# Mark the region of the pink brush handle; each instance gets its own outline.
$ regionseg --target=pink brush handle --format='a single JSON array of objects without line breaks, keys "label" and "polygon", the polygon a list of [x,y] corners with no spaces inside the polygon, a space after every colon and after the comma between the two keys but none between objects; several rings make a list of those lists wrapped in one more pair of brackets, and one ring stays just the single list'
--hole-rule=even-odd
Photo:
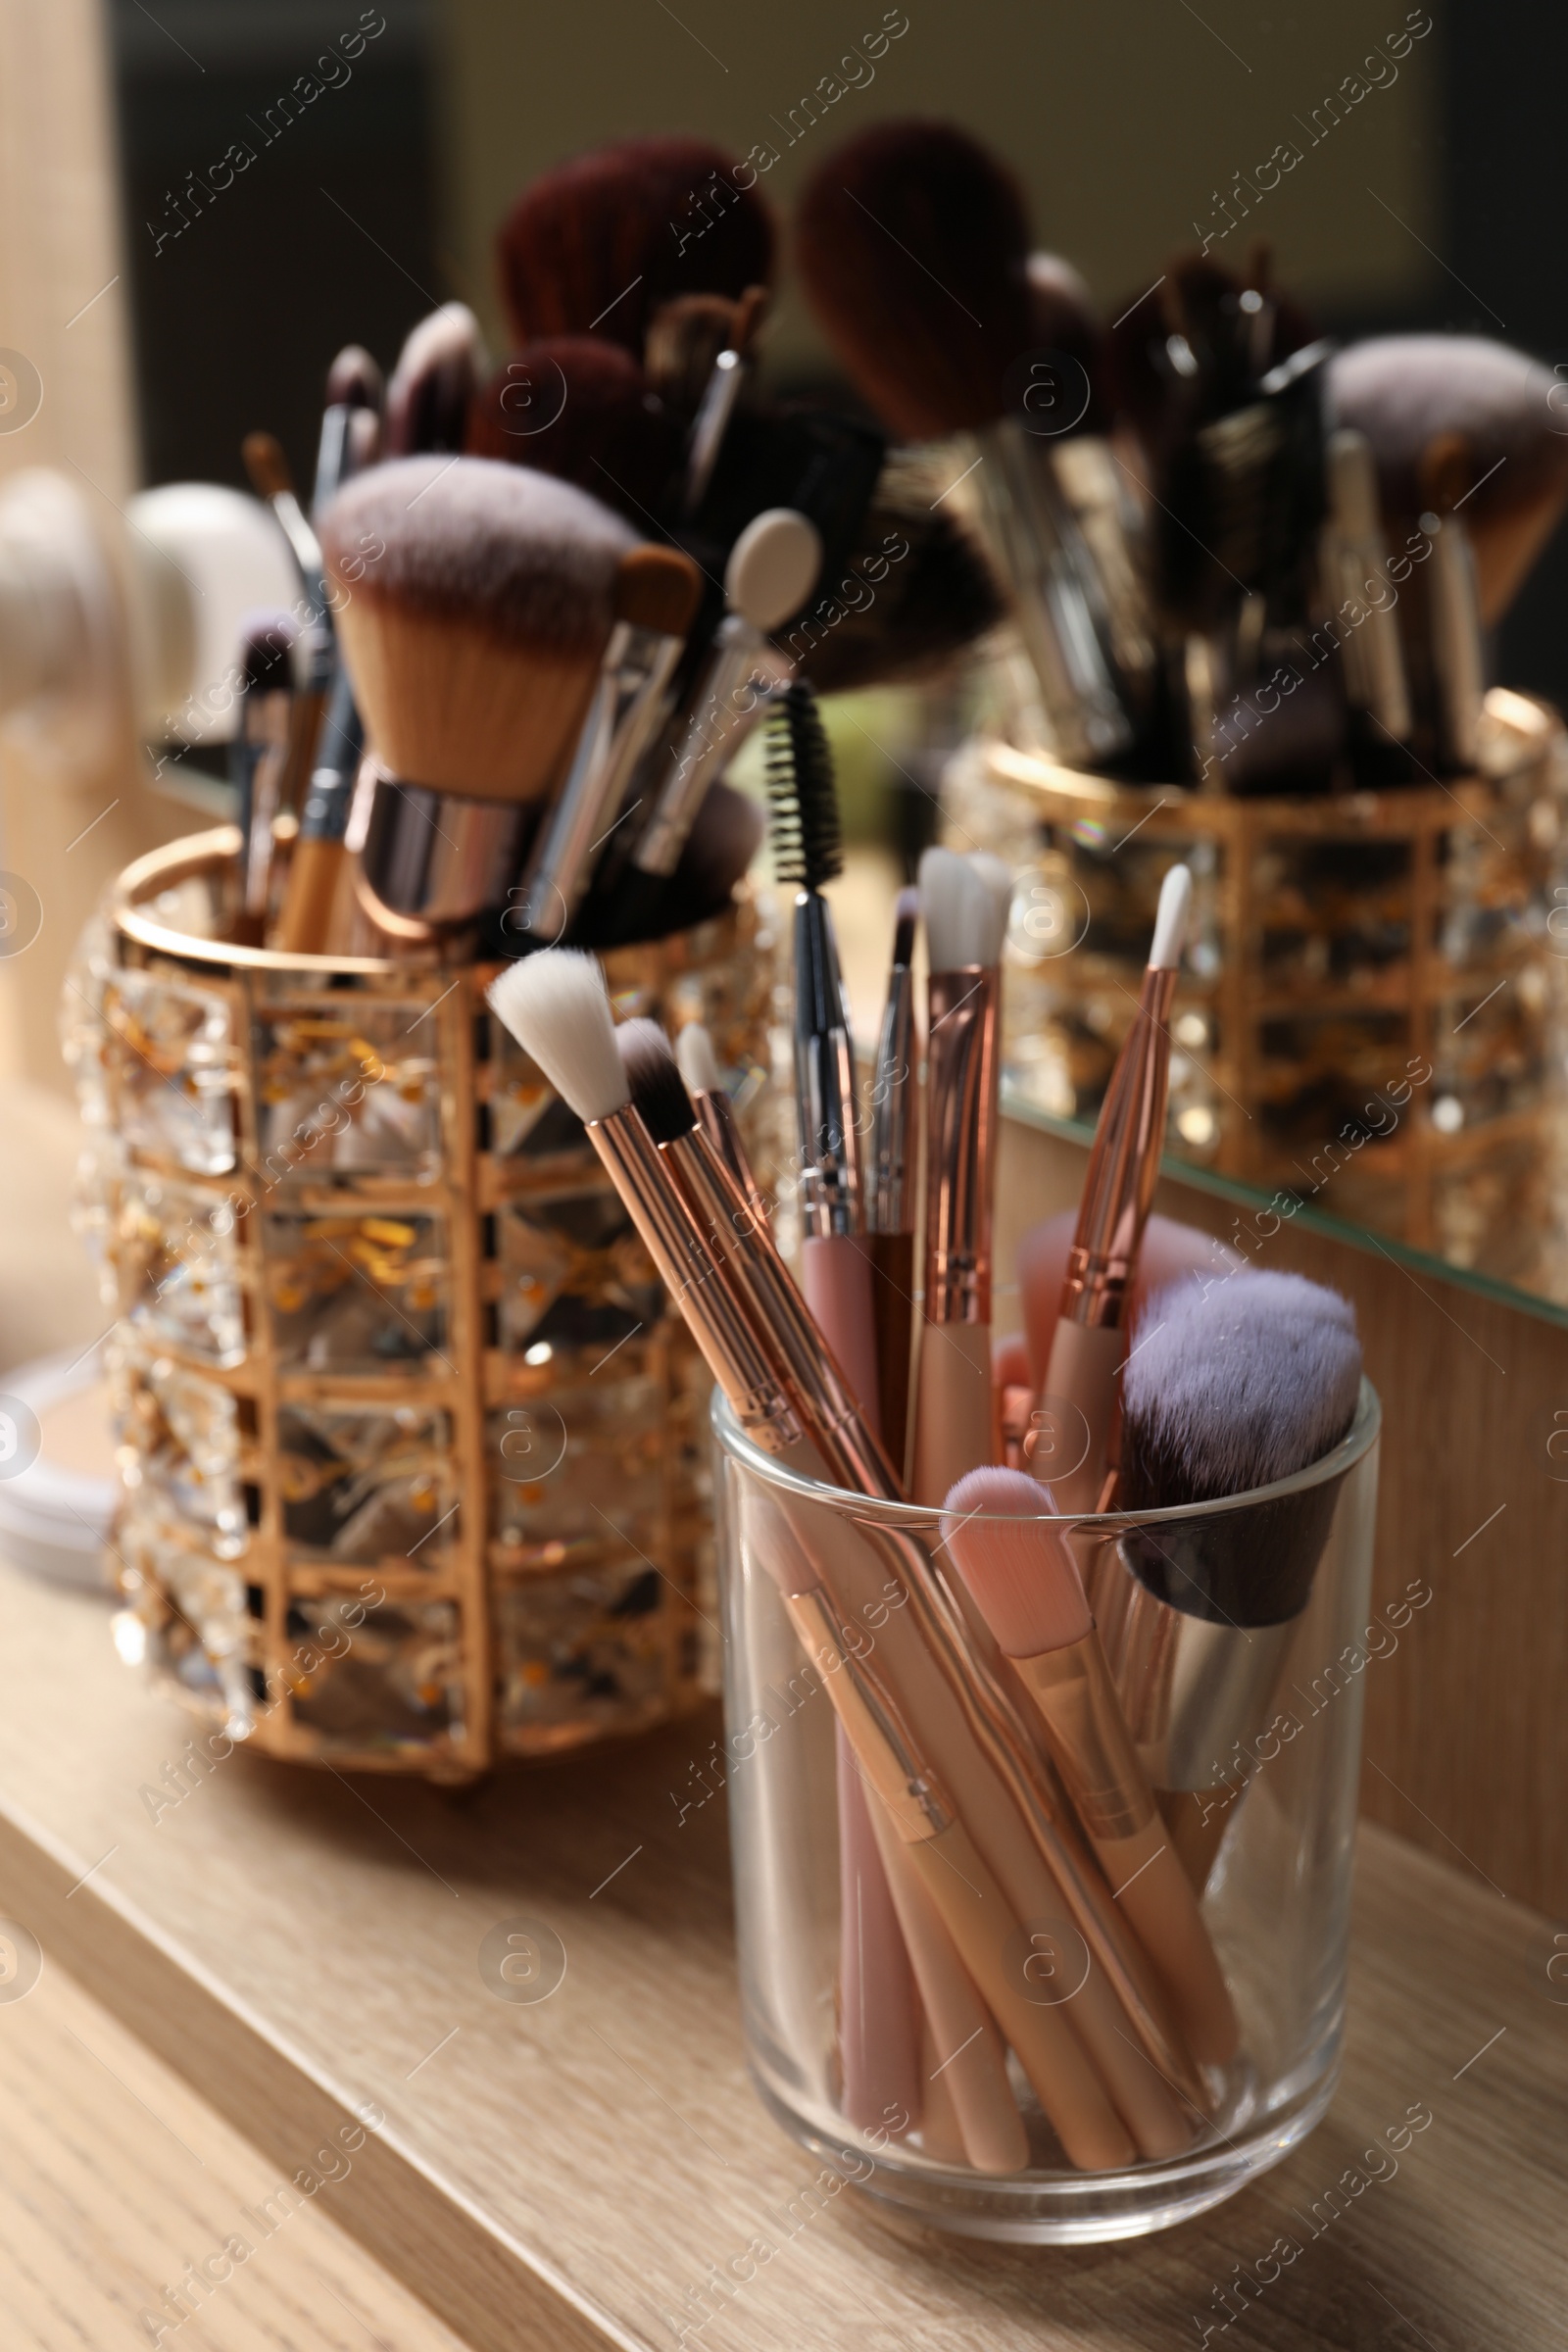
[{"label": "pink brush handle", "polygon": [[1125,1350],[1126,1333],[1117,1326],[1084,1326],[1062,1317],[1056,1324],[1043,1390],[1037,1402],[1035,1449],[1029,1466],[1035,1476],[1051,1486],[1057,1509],[1064,1513],[1094,1513],[1105,1479],[1117,1401],[1117,1378]]},{"label": "pink brush handle", "polygon": [[919,2021],[910,1962],[869,1815],[867,1793],[843,1727],[836,1725],[840,1894],[839,2035],[845,2114],[856,2129],[901,2134],[917,2125],[920,2116]]},{"label": "pink brush handle", "polygon": [[921,1322],[915,1416],[913,1499],[939,1509],[953,1486],[974,1469],[993,1463],[997,1457],[990,1327],[982,1324]]},{"label": "pink brush handle", "polygon": [[979,1994],[918,1875],[907,1862],[896,1830],[873,1813],[871,1818],[936,2053],[927,2072],[947,2087],[967,2162],[977,2171],[998,2175],[1020,2172],[1028,2163],[1028,2137],[1007,2079],[1004,2043],[990,2012]]},{"label": "pink brush handle", "polygon": [[811,1236],[805,1241],[802,1256],[803,1287],[808,1307],[871,1427],[881,1428],[872,1268],[856,1239],[850,1236]]}]

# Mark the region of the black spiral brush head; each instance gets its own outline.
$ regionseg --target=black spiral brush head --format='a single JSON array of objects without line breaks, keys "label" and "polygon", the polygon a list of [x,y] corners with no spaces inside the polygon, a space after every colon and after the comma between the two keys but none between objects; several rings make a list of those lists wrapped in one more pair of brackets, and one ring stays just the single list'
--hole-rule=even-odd
[{"label": "black spiral brush head", "polygon": [[766,781],[776,871],[779,882],[815,894],[843,871],[841,833],[832,757],[814,694],[807,682],[795,680],[777,700],[769,713],[766,752]]}]

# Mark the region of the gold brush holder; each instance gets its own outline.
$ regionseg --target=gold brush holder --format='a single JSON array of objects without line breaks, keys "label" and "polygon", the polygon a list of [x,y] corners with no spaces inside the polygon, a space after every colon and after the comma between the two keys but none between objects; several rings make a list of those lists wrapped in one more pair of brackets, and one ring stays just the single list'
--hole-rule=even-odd
[{"label": "gold brush holder", "polygon": [[1061,1120],[1092,1123],[1136,1004],[1160,880],[1175,857],[1194,867],[1194,913],[1174,1010],[1168,1150],[1263,1190],[1289,1192],[1343,1219],[1367,1223],[1474,1269],[1566,1295],[1555,1232],[1564,964],[1568,950],[1568,808],[1563,726],[1534,700],[1495,688],[1487,696],[1480,773],[1445,783],[1310,797],[1235,797],[1178,786],[1121,785],[995,739],[965,748],[944,781],[955,841],[996,849],[1019,873],[1007,947],[1005,1074],[1012,1097]]},{"label": "gold brush holder", "polygon": [[[80,1215],[120,1318],[109,1350],[123,1492],[113,1540],[123,1597],[118,1640],[224,1735],[293,1760],[467,1781],[506,1757],[534,1757],[653,1726],[692,1707],[715,1681],[706,1372],[578,1123],[484,1005],[492,965],[299,956],[234,946],[220,937],[238,837],[229,827],[158,851],[124,871],[67,986],[65,1038],[89,1130]],[[741,894],[729,911],[690,931],[604,957],[617,1012],[707,1023],[765,1168],[774,940],[763,906]]]}]

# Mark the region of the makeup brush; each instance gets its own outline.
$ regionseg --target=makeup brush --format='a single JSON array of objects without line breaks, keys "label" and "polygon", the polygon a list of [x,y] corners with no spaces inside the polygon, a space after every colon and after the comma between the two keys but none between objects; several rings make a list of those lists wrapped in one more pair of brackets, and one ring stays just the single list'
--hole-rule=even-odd
[{"label": "makeup brush", "polygon": [[765,833],[765,816],[756,801],[719,780],[710,784],[671,876],[658,880],[645,899],[625,891],[626,875],[619,884],[606,884],[602,870],[596,875],[594,890],[581,906],[574,927],[574,944],[606,948],[664,938],[728,912],[736,885],[754,862]]},{"label": "makeup brush", "polygon": [[912,440],[973,433],[980,455],[970,476],[988,545],[1009,588],[1017,626],[1038,680],[1045,720],[1058,757],[1077,765],[1114,759],[1129,750],[1135,733],[1125,688],[1115,671],[1104,595],[1088,549],[1054,479],[1048,441],[1031,432],[1016,376],[1033,344],[1027,215],[1016,179],[984,147],[955,126],[929,122],[881,123],[834,151],[808,185],[796,214],[798,261],[806,292],[858,388],[895,432]]},{"label": "makeup brush", "polygon": [[[1024,1231],[1014,1252],[1014,1268],[1027,1351],[1027,1364],[1010,1368],[1012,1377],[1029,1379],[1035,1392],[1044,1387],[1079,1215],[1078,1209],[1067,1209]],[[1150,1296],[1183,1282],[1196,1286],[1222,1279],[1248,1263],[1237,1250],[1214,1236],[1153,1212],[1147,1219],[1122,1318],[1128,1329],[1139,1318]],[[1046,1467],[1042,1473],[1049,1482],[1053,1473]]]},{"label": "makeup brush", "polygon": [[698,565],[674,547],[647,544],[624,557],[616,582],[615,620],[602,660],[599,685],[585,718],[569,773],[543,827],[523,879],[520,928],[543,941],[557,940],[570,927],[608,835],[634,815],[637,800],[623,807],[644,755],[669,713],[670,684],[703,594]]},{"label": "makeup brush", "polygon": [[840,1910],[838,2023],[842,2105],[848,2120],[860,2131],[886,2130],[894,2117],[917,2123],[921,2109],[920,2012],[909,1957],[869,1814],[870,1797],[841,1724],[836,1729]]},{"label": "makeup brush", "polygon": [[648,383],[672,414],[689,423],[695,418],[720,352],[735,347],[738,302],[717,294],[680,295],[662,305],[649,320],[643,360]]},{"label": "makeup brush", "polygon": [[1375,337],[1334,354],[1328,372],[1332,421],[1366,435],[1376,464],[1382,508],[1392,526],[1428,510],[1452,511],[1460,502],[1474,554],[1482,625],[1494,629],[1547,542],[1568,501],[1568,436],[1564,436],[1560,378],[1540,362],[1486,337],[1431,334]]},{"label": "makeup brush", "polygon": [[550,949],[514,961],[492,982],[486,997],[492,1011],[578,1118],[707,1362],[748,1437],[769,1454],[787,1453],[804,1444],[804,1429],[710,1249],[708,1237],[634,1106],[609,1003],[603,968],[594,956],[577,950]]},{"label": "makeup brush", "polygon": [[873,1301],[883,1440],[894,1462],[906,1462],[914,1288],[914,1215],[918,1146],[918,1094],[912,959],[920,907],[919,892],[911,888],[899,893],[890,977],[873,1074],[871,1151],[863,1249],[873,1270]]},{"label": "makeup brush", "polygon": [[[1200,1891],[1229,1820],[1235,1790],[1225,1785],[1237,1744],[1254,1740],[1266,1725],[1297,1620],[1306,1605],[1339,1495],[1337,1480],[1202,1518],[1153,1519],[1099,1552],[1091,1595],[1119,1694],[1184,1865]],[[1362,1363],[1352,1308],[1338,1295],[1296,1275],[1250,1271],[1207,1287],[1185,1283],[1149,1299],[1123,1371],[1118,1509],[1152,1514],[1246,1494],[1293,1477],[1322,1459],[1348,1434],[1356,1412]]]},{"label": "makeup brush", "polygon": [[915,1396],[913,1490],[915,1499],[936,1506],[959,1477],[998,1456],[991,1373],[991,1255],[1000,1066],[1000,969],[1011,877],[994,858],[932,849],[921,858],[919,892],[929,958],[926,1101],[926,1227],[923,1257],[924,1298]]},{"label": "makeup brush", "polygon": [[1388,581],[1388,550],[1380,511],[1376,467],[1371,445],[1363,433],[1342,426],[1330,435],[1326,450],[1328,514],[1322,557],[1325,598],[1331,612],[1338,614],[1350,600],[1365,615],[1344,640],[1346,682],[1350,701],[1374,728],[1373,743],[1405,743],[1412,733],[1413,719],[1398,622]]},{"label": "makeup brush", "polygon": [[328,369],[312,502],[312,514],[318,518],[343,481],[374,457],[362,441],[357,451],[353,444],[361,434],[350,433],[356,415],[372,420],[377,444],[384,386],[381,368],[367,350],[352,344],[341,350]]},{"label": "makeup brush", "polygon": [[385,456],[392,459],[426,453],[462,452],[470,405],[489,366],[477,319],[466,304],[454,301],[441,306],[410,330],[386,389],[383,428]]},{"label": "makeup brush", "polygon": [[875,1315],[870,1262],[860,1247],[865,1205],[854,1051],[832,921],[822,891],[843,869],[832,755],[811,689],[798,681],[783,690],[769,717],[766,777],[778,882],[795,891],[794,934],[796,1099],[801,1158],[802,1276],[807,1300],[871,1423],[880,1426]]},{"label": "makeup brush", "polygon": [[619,346],[598,337],[579,336],[538,340],[508,359],[476,393],[466,421],[466,454],[527,466],[575,483],[619,513],[640,531],[667,509],[684,461],[680,424],[654,394],[635,360]]},{"label": "makeup brush", "polygon": [[338,631],[384,789],[377,785],[365,855],[368,878],[400,876],[394,908],[432,921],[462,921],[505,898],[526,810],[546,800],[562,779],[578,743],[612,629],[651,570],[664,578],[667,551],[641,548],[619,518],[578,490],[534,471],[479,460],[425,457],[381,465],[345,486],[323,518],[322,535],[329,575],[342,593]]},{"label": "makeup brush", "polygon": [[[772,1246],[720,1162],[702,1142],[666,1043],[648,1037],[647,1062],[664,1056],[634,1107],[612,1080],[606,1056],[617,1048],[602,973],[589,957],[548,949],[514,965],[491,989],[492,1006],[580,1117],[745,1433],[807,1478],[828,1477],[861,1494],[898,1499],[901,1489],[882,1448]],[[1144,2154],[1175,2154],[1192,2135],[1170,2093],[1200,2103],[1203,2086],[1164,2016],[1157,1985],[1113,1909],[1097,1870],[1063,1818],[1021,1723],[974,1656],[950,1598],[918,1543],[813,1513],[808,1543],[841,1623],[888,1602],[892,1574],[906,1594],[877,1637],[882,1673],[906,1699],[1021,1920],[1055,1924],[1063,1952],[1087,1946],[1092,1968],[1072,2005],[1074,2023]],[[670,1133],[656,1149],[642,1114],[645,1106]]]},{"label": "makeup brush", "polygon": [[326,595],[321,553],[317,534],[299,505],[286,456],[274,435],[258,430],[245,436],[241,454],[254,490],[269,504],[290,547],[299,579],[298,633],[303,637],[306,651],[306,679],[291,708],[291,735],[287,766],[282,788],[282,806],[296,808],[305,797],[305,782],[314,764],[317,742],[337,663],[334,631]]},{"label": "makeup brush", "polygon": [[641,358],[651,319],[663,305],[683,294],[709,293],[737,300],[753,285],[769,285],[773,275],[774,232],[770,212],[756,188],[738,186],[739,167],[724,149],[701,138],[680,135],[634,138],[596,148],[537,176],[517,197],[497,234],[497,254],[502,292],[516,346],[544,336],[598,334]]},{"label": "makeup brush", "polygon": [[232,935],[241,944],[262,945],[269,906],[272,872],[274,819],[280,813],[292,724],[294,622],[286,612],[252,614],[244,630],[240,659],[242,697],[229,760],[240,838],[237,906]]},{"label": "makeup brush", "polygon": [[945,1500],[944,1533],[953,1561],[1034,1705],[1051,1754],[1116,1898],[1166,1986],[1178,2026],[1199,2064],[1221,2067],[1234,2056],[1239,2036],[1235,2012],[1191,1886],[1173,1848],[1127,1729],[1075,1562],[1058,1530],[1040,1520],[1041,1507],[1053,1508],[1051,1493],[1022,1471],[983,1467],[959,1482]]},{"label": "makeup brush", "polygon": [[1063,1513],[1094,1512],[1107,1473],[1116,1406],[1116,1382],[1125,1347],[1124,1312],[1157,1178],[1164,1136],[1170,1051],[1168,1022],[1191,902],[1192,878],[1186,865],[1175,864],[1162,883],[1152,941],[1135,1019],[1119,1054],[1101,1108],[1040,1399],[1034,1466],[1037,1477],[1049,1480]]},{"label": "makeup brush", "polygon": [[678,1068],[704,1135],[744,1195],[760,1226],[767,1226],[770,1208],[756,1178],[728,1091],[724,1085],[710,1030],[702,1023],[694,1020],[678,1030],[674,1046]]},{"label": "makeup brush", "polygon": [[1066,2004],[1036,2004],[1024,1977],[1004,1959],[1009,1940],[1023,1941],[1016,1915],[925,1757],[917,1735],[882,1683],[874,1653],[858,1655],[841,1633],[800,1519],[779,1502],[752,1490],[742,1499],[743,1523],[750,1554],[776,1585],[808,1657],[817,1670],[864,1780],[878,1832],[884,1815],[904,1850],[901,1860],[915,1877],[990,2010],[1005,2034],[1071,2164],[1087,2172],[1118,2168],[1132,2161],[1136,2151],[1076,2037]]},{"label": "makeup brush", "polygon": [[767,287],[760,285],[749,288],[735,308],[729,341],[716,357],[690,431],[682,496],[682,513],[691,518],[700,512],[724,441],[749,375],[751,352],[768,307]]},{"label": "makeup brush", "polygon": [[322,954],[331,948],[333,917],[347,855],[345,837],[364,746],[363,730],[347,670],[339,668],[320,728],[318,760],[301,811],[299,830],[290,858],[273,945],[279,951],[292,954]]}]

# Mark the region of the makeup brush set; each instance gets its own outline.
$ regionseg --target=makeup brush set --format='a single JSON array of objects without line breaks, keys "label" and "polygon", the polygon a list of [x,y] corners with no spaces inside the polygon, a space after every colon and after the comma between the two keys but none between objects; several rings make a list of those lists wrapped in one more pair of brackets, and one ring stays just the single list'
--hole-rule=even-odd
[{"label": "makeup brush set", "polygon": [[[388,381],[368,354],[349,346],[330,368],[309,517],[271,435],[250,434],[244,461],[285,542],[297,590],[286,611],[250,611],[241,629],[230,771],[242,837],[230,937],[287,952],[501,957],[564,939],[604,948],[667,936],[721,910],[759,845],[760,818],[719,777],[769,697],[795,673],[836,690],[931,670],[991,625],[1000,608],[982,553],[939,504],[940,479],[862,417],[761,397],[755,383],[757,339],[768,308],[775,229],[760,197],[741,195],[709,233],[673,247],[669,224],[697,187],[733,167],[703,140],[650,137],[582,156],[529,185],[503,223],[498,256],[514,350],[493,370],[471,313],[452,302],[415,327]],[[163,552],[182,571],[177,516]]]},{"label": "makeup brush set", "polygon": [[[1010,877],[987,856],[931,851],[897,911],[890,985],[874,1069],[858,1073],[825,890],[839,869],[834,776],[810,687],[794,680],[769,714],[766,753],[777,871],[793,887],[798,1157],[778,1195],[763,1198],[737,1145],[703,1039],[615,1018],[595,957],[560,949],[515,961],[491,984],[492,1010],[577,1114],[715,1378],[728,1469],[729,1687],[737,1879],[755,2066],[793,2129],[864,2135],[884,2158],[957,2181],[1174,2165],[1236,2122],[1247,2061],[1235,1986],[1203,1905],[1222,1833],[1247,1809],[1216,1800],[1236,1746],[1266,1730],[1286,1654],[1313,1599],[1344,1478],[1370,1443],[1353,1321],[1344,1300],[1299,1278],[1242,1270],[1229,1252],[1156,1219],[1141,1263],[1163,1133],[1172,998],[1192,887],[1184,866],[1166,876],[1137,1016],[1105,1100],[1074,1233],[1035,1236],[1021,1267],[1030,1344],[999,1395],[990,1326],[1003,946]],[[837,1830],[832,2053],[812,2057],[821,2002],[798,1987],[825,1932],[813,1881],[829,1810]],[[785,1193],[800,1209],[801,1287],[784,1267],[774,1229]],[[834,1714],[832,1759],[795,1721],[825,1692]]]},{"label": "makeup brush set", "polygon": [[1485,671],[1484,640],[1540,552],[1568,500],[1568,445],[1557,430],[1548,370],[1519,354],[1473,337],[1389,337],[1337,353],[1274,280],[1262,243],[1233,272],[1205,254],[1174,255],[1146,293],[1103,327],[1077,273],[1034,250],[1024,196],[1010,171],[967,133],[938,121],[880,123],[826,159],[798,208],[798,262],[805,289],[842,366],[881,421],[911,443],[947,445],[947,489],[971,514],[992,558],[1025,660],[1013,665],[1013,729],[1021,742],[1098,773],[1241,795],[1317,794],[1463,773],[1474,767]]}]

